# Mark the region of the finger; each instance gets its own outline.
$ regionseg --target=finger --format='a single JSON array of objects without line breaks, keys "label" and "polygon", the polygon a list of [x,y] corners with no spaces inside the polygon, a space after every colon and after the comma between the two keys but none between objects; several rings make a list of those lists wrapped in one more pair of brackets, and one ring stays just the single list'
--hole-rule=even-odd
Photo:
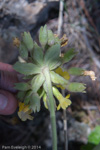
[{"label": "finger", "polygon": [[15,73],[17,72],[13,69],[12,65],[0,62],[0,70],[4,71],[15,72]]},{"label": "finger", "polygon": [[10,92],[2,90],[0,90],[0,114],[3,115],[9,115],[14,113],[17,107],[17,101],[13,94],[10,93]]},{"label": "finger", "polygon": [[14,87],[16,82],[17,84],[18,80],[18,77],[16,73],[14,73],[7,71],[0,71],[0,88],[6,90],[11,91],[9,92],[14,92],[15,94],[16,90]]}]

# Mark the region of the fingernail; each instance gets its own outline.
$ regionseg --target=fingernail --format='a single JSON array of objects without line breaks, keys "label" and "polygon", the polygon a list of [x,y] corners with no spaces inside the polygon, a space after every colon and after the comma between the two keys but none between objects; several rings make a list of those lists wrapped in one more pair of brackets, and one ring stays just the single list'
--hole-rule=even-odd
[{"label": "fingernail", "polygon": [[8,101],[7,97],[1,94],[0,95],[0,110],[2,110],[6,108]]}]

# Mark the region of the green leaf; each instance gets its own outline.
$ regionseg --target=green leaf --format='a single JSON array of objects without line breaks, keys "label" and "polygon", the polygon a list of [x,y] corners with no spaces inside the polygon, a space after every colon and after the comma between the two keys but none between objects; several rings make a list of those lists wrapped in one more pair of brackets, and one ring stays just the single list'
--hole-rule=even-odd
[{"label": "green leaf", "polygon": [[62,58],[58,58],[58,59],[54,61],[51,63],[50,62],[49,69],[52,70],[53,70],[60,66],[62,64],[61,59]]},{"label": "green leaf", "polygon": [[56,84],[58,84],[65,85],[69,83],[69,81],[65,79],[61,76],[53,71],[50,71],[51,79],[52,82]]},{"label": "green leaf", "polygon": [[83,75],[84,70],[80,68],[75,67],[71,67],[73,68],[68,69],[68,73],[72,75]]},{"label": "green leaf", "polygon": [[24,59],[27,59],[28,57],[28,51],[26,47],[22,41],[19,48],[19,52],[20,56]]},{"label": "green leaf", "polygon": [[52,46],[52,44],[53,46],[55,42],[55,38],[53,32],[50,30],[48,30],[48,45]]},{"label": "green leaf", "polygon": [[24,101],[23,100],[23,99],[26,93],[26,91],[19,91],[17,95],[18,100]]},{"label": "green leaf", "polygon": [[[47,85],[46,80],[43,85],[43,87],[45,92],[44,93],[46,92],[46,96],[48,92],[47,91]],[[48,95],[47,98],[47,103],[49,111],[50,111],[50,104],[48,99]],[[44,99],[44,96],[43,97]],[[55,104],[55,101],[54,102]],[[56,107],[56,104],[55,105]]]},{"label": "green leaf", "polygon": [[59,37],[55,37],[55,43],[61,44],[61,39],[60,41]]},{"label": "green leaf", "polygon": [[29,32],[24,32],[23,37],[23,41],[26,46],[27,46],[28,50],[32,50],[34,45],[33,40]]},{"label": "green leaf", "polygon": [[22,78],[25,80],[27,80],[28,78],[28,80],[33,78],[33,75],[26,75]]},{"label": "green leaf", "polygon": [[31,87],[26,83],[22,82],[20,83],[15,83],[15,87],[17,90],[26,91]]},{"label": "green leaf", "polygon": [[34,64],[30,63],[22,63],[18,62],[14,64],[13,67],[16,71],[25,75],[28,75],[37,74],[41,72],[40,68]]},{"label": "green leaf", "polygon": [[39,112],[40,110],[40,98],[38,94],[36,93],[32,93],[31,98],[30,105],[30,109],[32,109],[35,113],[36,111]]},{"label": "green leaf", "polygon": [[65,53],[63,58],[62,58],[64,63],[69,62],[76,54],[76,53],[72,47],[71,49],[70,49]]},{"label": "green leaf", "polygon": [[54,44],[56,45],[51,46],[47,51],[45,55],[44,60],[46,62],[52,62],[52,60],[54,60],[58,58],[59,58],[60,52],[60,45],[58,44]]},{"label": "green leaf", "polygon": [[88,141],[93,144],[98,145],[100,142],[100,126],[96,126],[95,128],[90,134],[88,138]]},{"label": "green leaf", "polygon": [[27,91],[27,92],[24,99],[24,103],[25,105],[29,104],[29,103],[31,99],[31,97],[32,91],[30,90],[31,91]]},{"label": "green leaf", "polygon": [[36,42],[34,45],[34,47],[32,55],[33,60],[37,63],[41,65],[43,64],[43,53],[42,48],[40,48],[37,44]]},{"label": "green leaf", "polygon": [[45,24],[45,26],[40,28],[39,36],[39,40],[43,48],[44,48],[47,43],[48,39],[47,26]]},{"label": "green leaf", "polygon": [[45,81],[43,84],[44,91],[47,93],[47,86]]},{"label": "green leaf", "polygon": [[85,90],[86,89],[85,84],[81,83],[74,82],[70,83],[68,86],[67,84],[67,88],[66,86],[67,90],[69,90],[71,92],[81,92],[85,93],[84,89]]},{"label": "green leaf", "polygon": [[48,107],[49,105],[46,93],[44,93],[43,98],[44,105],[46,109],[50,108]]},{"label": "green leaf", "polygon": [[40,88],[38,91],[39,97],[41,98],[44,94],[45,92],[43,88]]},{"label": "green leaf", "polygon": [[[49,66],[50,69],[54,68],[52,69],[56,68],[53,66],[56,66],[56,63],[57,65],[59,61],[60,49],[60,45],[58,44],[56,44],[52,46],[46,51],[46,53],[44,57],[44,63]],[[61,63],[61,62],[60,61],[60,63]]]},{"label": "green leaf", "polygon": [[40,74],[34,77],[33,78],[31,82],[32,87],[32,91],[37,92],[42,85],[45,80],[44,76],[42,75],[44,74]]}]

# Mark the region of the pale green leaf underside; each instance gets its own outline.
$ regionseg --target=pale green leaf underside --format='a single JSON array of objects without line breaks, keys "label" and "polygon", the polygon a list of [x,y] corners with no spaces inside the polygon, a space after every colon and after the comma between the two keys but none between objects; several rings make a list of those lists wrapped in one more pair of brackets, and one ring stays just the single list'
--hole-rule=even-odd
[{"label": "pale green leaf underside", "polygon": [[45,24],[45,26],[40,28],[39,36],[39,40],[42,46],[43,46],[44,48],[47,43],[48,37],[47,30],[47,26]]},{"label": "pale green leaf underside", "polygon": [[31,87],[26,83],[22,82],[20,83],[15,83],[15,87],[17,90],[26,91]]},{"label": "pale green leaf underside", "polygon": [[32,94],[30,100],[31,98],[30,103],[30,107],[35,113],[36,111],[39,112],[40,110],[40,98],[38,94],[36,93],[34,93]]},{"label": "pale green leaf underside", "polygon": [[45,55],[44,59],[44,63],[47,64],[48,64],[49,68],[55,67],[53,66],[56,65],[58,63],[60,52],[60,45],[58,44],[56,44],[54,45],[48,49]]},{"label": "pale green leaf underside", "polygon": [[34,45],[34,47],[32,55],[33,60],[37,63],[41,65],[43,64],[43,52],[42,48],[40,48],[37,44],[36,42]]},{"label": "pale green leaf underside", "polygon": [[37,74],[40,73],[40,68],[35,65],[36,64],[28,63],[22,63],[18,62],[14,64],[13,67],[16,71],[22,74],[27,75]]},{"label": "pale green leaf underside", "polygon": [[25,105],[29,104],[30,100],[31,100],[31,96],[32,92],[30,89],[28,92],[27,90],[24,100]]},{"label": "pale green leaf underside", "polygon": [[84,90],[86,89],[85,84],[76,82],[71,82],[66,88],[71,92],[86,92]]},{"label": "pale green leaf underside", "polygon": [[65,54],[63,60],[64,63],[68,62],[74,57],[76,53],[73,48],[69,49]]},{"label": "pale green leaf underside", "polygon": [[68,80],[64,79],[64,78],[53,71],[50,72],[51,77],[51,81],[56,84],[66,85],[70,82]]},{"label": "pale green leaf underside", "polygon": [[27,59],[28,57],[28,51],[25,45],[23,45],[25,44],[21,42],[19,49],[19,53],[20,55],[23,59]]},{"label": "pale green leaf underside", "polygon": [[68,69],[68,73],[72,75],[83,75],[83,72],[84,70],[80,68],[74,67],[70,67],[72,68]]},{"label": "pale green leaf underside", "polygon": [[44,76],[42,75],[44,74],[40,74],[34,77],[33,78],[31,82],[32,87],[32,91],[37,92],[42,85],[45,80]]},{"label": "pale green leaf underside", "polygon": [[32,50],[32,49],[34,45],[33,40],[29,32],[24,32],[23,37],[23,41],[26,46],[27,46],[28,50]]},{"label": "pale green leaf underside", "polygon": [[52,46],[55,42],[55,38],[53,32],[50,30],[48,30],[48,45]]},{"label": "pale green leaf underside", "polygon": [[53,61],[49,64],[49,69],[52,70],[53,70],[60,66],[62,63],[60,58],[57,59]]}]

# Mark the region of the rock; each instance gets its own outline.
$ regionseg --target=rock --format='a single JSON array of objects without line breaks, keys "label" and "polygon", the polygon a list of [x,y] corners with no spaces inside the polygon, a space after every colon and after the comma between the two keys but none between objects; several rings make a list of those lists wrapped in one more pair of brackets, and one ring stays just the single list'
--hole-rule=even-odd
[{"label": "rock", "polygon": [[[83,123],[73,120],[70,120],[70,124],[71,123],[69,130],[68,128],[68,138],[69,140],[73,140],[80,141],[86,143],[87,142],[87,138],[91,131],[90,127],[86,124],[82,122]],[[73,122],[74,121],[74,124]]]},{"label": "rock", "polygon": [[[0,61],[7,63],[14,63],[16,60],[18,56],[18,50],[13,46],[12,42],[12,38],[18,36],[16,37],[20,37],[20,34],[25,31],[31,31],[33,38],[36,36],[37,32],[41,25],[43,25],[47,22],[50,17],[57,17],[58,12],[59,8],[59,2],[47,2],[49,3],[38,2],[28,3],[28,1],[26,0],[4,0],[6,1],[1,0],[0,3],[0,7],[1,11],[0,16]],[[58,11],[57,12],[57,13],[54,12]],[[53,16],[52,15],[53,13]]]}]

